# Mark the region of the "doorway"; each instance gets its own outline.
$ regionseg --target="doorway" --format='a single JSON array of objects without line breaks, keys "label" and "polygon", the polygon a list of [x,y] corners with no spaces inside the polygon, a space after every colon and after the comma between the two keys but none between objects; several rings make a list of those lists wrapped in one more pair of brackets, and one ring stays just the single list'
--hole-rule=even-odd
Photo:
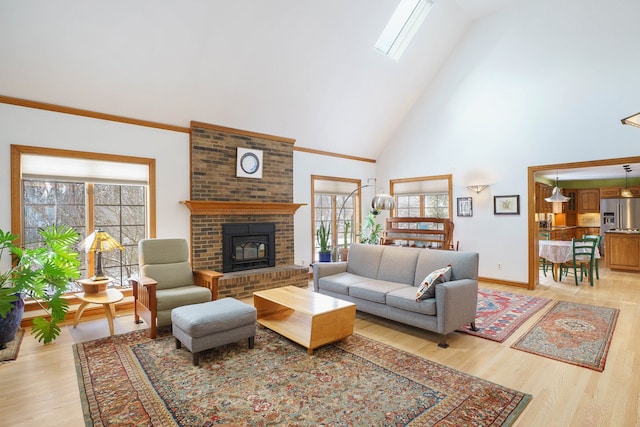
[{"label": "doorway", "polygon": [[[579,162],[530,166],[528,169],[528,243],[529,250],[528,261],[528,284],[527,289],[532,290],[538,286],[540,281],[539,274],[539,262],[538,225],[535,219],[536,196],[535,183],[536,173],[552,170],[560,172],[565,171],[586,168],[594,168],[612,166],[619,166],[622,172],[622,165],[640,163],[640,155],[633,157],[619,158]],[[611,178],[617,178],[620,176],[611,176]]]}]

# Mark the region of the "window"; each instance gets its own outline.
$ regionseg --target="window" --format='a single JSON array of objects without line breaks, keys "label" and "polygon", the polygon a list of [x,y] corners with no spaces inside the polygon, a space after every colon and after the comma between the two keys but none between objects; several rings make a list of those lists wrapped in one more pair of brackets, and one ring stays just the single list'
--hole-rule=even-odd
[{"label": "window", "polygon": [[387,24],[375,45],[377,49],[393,59],[397,61],[400,57],[415,35],[420,26],[430,11],[433,6],[433,0],[401,0],[394,13]]},{"label": "window", "polygon": [[[392,193],[396,201],[396,207],[392,216],[403,217],[423,217],[444,218],[451,219],[451,202],[449,197],[451,190],[451,175],[415,178],[396,180],[391,180],[390,184]],[[419,225],[407,223],[409,224],[399,224],[399,228],[415,228]],[[431,224],[427,227],[436,227],[439,225]]]},{"label": "window", "polygon": [[[346,246],[354,241],[360,223],[358,206],[359,194],[360,180],[353,180],[338,178],[312,176],[312,195],[313,199],[312,220],[312,245],[313,261],[319,261],[319,246],[315,236],[316,230],[320,227],[321,221],[325,223],[325,227],[330,224],[332,237],[331,242],[333,248]],[[345,231],[348,223],[348,232]]]},{"label": "window", "polygon": [[452,219],[451,212],[451,202],[450,198],[451,188],[451,175],[440,175],[438,176],[423,177],[393,180],[390,181],[391,191],[396,200],[396,208],[392,216],[405,217],[426,217],[445,218]]},{"label": "window", "polygon": [[[155,163],[154,159],[146,159],[20,146],[12,146],[12,190],[21,195],[18,206],[12,206],[12,229],[20,235],[24,245],[33,245],[39,240],[38,228],[50,225],[67,225],[76,229],[82,240],[95,229],[104,229],[124,246],[124,251],[104,252],[103,257],[103,269],[106,275],[114,278],[112,285],[127,286],[127,279],[138,272],[137,242],[142,238],[155,236],[154,219],[155,181],[154,177]],[[81,261],[81,277],[93,276],[94,264],[94,253],[82,254]],[[70,284],[68,291],[79,290],[74,284]]]}]

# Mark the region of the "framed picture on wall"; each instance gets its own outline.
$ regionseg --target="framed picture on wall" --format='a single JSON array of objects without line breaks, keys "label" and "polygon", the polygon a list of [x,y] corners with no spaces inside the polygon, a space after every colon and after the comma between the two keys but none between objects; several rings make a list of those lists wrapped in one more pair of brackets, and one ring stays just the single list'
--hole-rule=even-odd
[{"label": "framed picture on wall", "polygon": [[462,217],[470,217],[473,215],[472,206],[472,197],[462,197],[457,199],[457,216]]},{"label": "framed picture on wall", "polygon": [[262,179],[262,164],[263,154],[262,150],[257,150],[237,147],[237,161],[236,176],[238,177]]},{"label": "framed picture on wall", "polygon": [[520,215],[519,199],[519,195],[509,195],[507,196],[494,196],[494,215]]}]

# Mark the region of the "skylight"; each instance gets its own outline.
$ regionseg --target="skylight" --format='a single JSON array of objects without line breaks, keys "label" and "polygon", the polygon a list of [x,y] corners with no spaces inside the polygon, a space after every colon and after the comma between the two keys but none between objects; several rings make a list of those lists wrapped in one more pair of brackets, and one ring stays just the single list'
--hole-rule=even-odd
[{"label": "skylight", "polygon": [[397,61],[413,38],[415,34],[433,6],[434,0],[401,0],[399,4],[375,45],[378,50]]}]

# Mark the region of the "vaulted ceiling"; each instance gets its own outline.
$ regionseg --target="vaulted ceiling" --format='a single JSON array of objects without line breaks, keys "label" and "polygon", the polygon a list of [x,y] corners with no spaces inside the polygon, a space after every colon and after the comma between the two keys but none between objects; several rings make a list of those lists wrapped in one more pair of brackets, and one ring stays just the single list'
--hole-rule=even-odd
[{"label": "vaulted ceiling", "polygon": [[473,22],[521,0],[439,0],[398,63],[375,51],[374,44],[398,2],[385,0],[326,0],[320,1],[274,0],[263,1],[193,0],[86,1],[0,0],[0,94],[14,97],[183,126],[194,120],[297,139],[296,146],[375,159],[417,99],[421,96]]}]

